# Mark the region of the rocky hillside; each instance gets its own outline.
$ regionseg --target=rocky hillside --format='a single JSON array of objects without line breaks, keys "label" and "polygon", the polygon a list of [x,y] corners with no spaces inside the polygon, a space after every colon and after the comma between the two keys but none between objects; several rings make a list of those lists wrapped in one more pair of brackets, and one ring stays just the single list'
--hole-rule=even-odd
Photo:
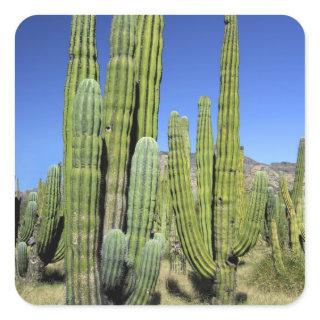
[{"label": "rocky hillside", "polygon": [[[245,157],[245,175],[246,189],[248,190],[250,189],[255,172],[259,170],[265,170],[268,174],[269,179],[269,183],[276,191],[279,188],[278,183],[278,178],[280,173],[284,174],[288,183],[290,188],[292,187],[294,178],[295,168],[295,163],[284,162],[267,164],[260,163],[248,157]],[[191,175],[192,187],[195,188],[196,186],[196,169],[195,154],[191,154]],[[160,152],[160,162],[162,168],[167,162],[167,152]]]}]

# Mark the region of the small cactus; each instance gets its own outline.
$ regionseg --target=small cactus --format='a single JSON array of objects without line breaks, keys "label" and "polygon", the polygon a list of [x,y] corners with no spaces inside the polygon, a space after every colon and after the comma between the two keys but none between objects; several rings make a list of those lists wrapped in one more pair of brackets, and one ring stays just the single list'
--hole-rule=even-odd
[{"label": "small cactus", "polygon": [[22,241],[18,243],[17,248],[17,271],[19,276],[21,277],[25,277],[27,273],[28,267],[28,257],[27,244],[24,242]]}]

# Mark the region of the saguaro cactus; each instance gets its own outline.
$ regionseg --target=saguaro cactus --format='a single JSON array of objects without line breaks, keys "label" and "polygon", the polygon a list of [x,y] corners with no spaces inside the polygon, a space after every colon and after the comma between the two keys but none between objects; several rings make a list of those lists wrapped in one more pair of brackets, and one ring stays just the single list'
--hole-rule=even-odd
[{"label": "saguaro cactus", "polygon": [[127,206],[127,178],[129,161],[130,143],[130,135],[135,104],[134,75],[134,59],[133,61],[135,38],[135,30],[136,16],[114,16],[112,20],[112,25],[110,39],[110,60],[108,66],[108,70],[105,89],[106,94],[104,102],[106,110],[105,119],[105,129],[104,136],[106,145],[107,161],[105,208],[104,235],[108,229],[116,228],[121,229],[124,223]]},{"label": "saguaro cactus", "polygon": [[100,169],[102,142],[101,133],[102,99],[99,85],[94,79],[85,79],[80,84],[75,98],[73,107],[72,138],[72,165],[70,175],[70,211],[66,211],[68,224],[66,227],[66,253],[65,257],[66,263],[66,296],[67,304],[100,304],[100,290],[97,258],[99,227],[99,198],[101,174]]},{"label": "saguaro cactus", "polygon": [[[258,172],[254,180],[249,206],[244,208],[240,220],[237,197],[245,192],[239,190],[243,184],[243,177],[239,171],[243,167],[241,161],[239,133],[238,65],[239,59],[237,21],[236,16],[225,16],[225,35],[222,49],[218,125],[216,155],[213,156],[213,143],[210,114],[210,102],[208,98],[201,97],[199,103],[198,136],[197,140],[198,182],[201,186],[201,192],[199,196],[199,207],[202,213],[200,222],[197,216],[190,181],[190,160],[186,158],[185,145],[189,144],[181,125],[181,120],[176,112],[171,113],[169,125],[169,167],[170,185],[173,205],[176,217],[177,228],[183,251],[192,267],[204,278],[215,278],[214,289],[216,298],[213,303],[231,304],[235,302],[235,274],[238,258],[243,255],[256,244],[267,199],[267,175],[263,172]],[[235,229],[235,221],[244,220],[239,227]],[[210,195],[212,194],[211,183],[213,180],[213,203]],[[208,178],[211,169],[214,177]],[[207,230],[211,225],[212,220],[214,225],[211,230]],[[212,207],[211,213],[207,210]]]},{"label": "saguaro cactus", "polygon": [[136,125],[137,132],[134,134],[135,138],[134,142],[138,141],[141,137],[152,137],[157,140],[158,122],[158,112],[160,96],[160,83],[162,75],[162,60],[163,36],[162,36],[164,25],[163,17],[159,15],[140,15],[137,17],[136,38],[136,43],[134,56],[135,64],[135,78],[136,84],[137,121]]},{"label": "saguaro cactus", "polygon": [[57,238],[61,236],[61,230],[59,230],[59,225],[61,229],[61,209],[60,205],[61,197],[61,165],[53,165],[49,169],[45,186],[44,204],[43,207],[42,212],[40,212],[40,224],[38,228],[37,235],[37,247],[38,253],[42,261],[46,264],[50,262],[55,252],[57,245],[59,239]]}]

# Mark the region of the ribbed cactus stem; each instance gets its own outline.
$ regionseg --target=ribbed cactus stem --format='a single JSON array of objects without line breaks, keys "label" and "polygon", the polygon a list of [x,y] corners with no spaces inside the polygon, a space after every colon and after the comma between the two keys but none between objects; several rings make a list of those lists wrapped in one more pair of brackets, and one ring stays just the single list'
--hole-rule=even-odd
[{"label": "ribbed cactus stem", "polygon": [[56,247],[57,237],[61,235],[61,232],[59,232],[59,223],[61,216],[61,209],[60,205],[61,199],[61,183],[62,171],[60,165],[55,165],[50,167],[48,173],[45,186],[45,192],[43,210],[41,216],[40,224],[37,231],[37,246],[38,254],[42,260],[45,264],[50,262],[55,252]]},{"label": "ribbed cactus stem", "polygon": [[125,215],[127,207],[127,197],[128,169],[130,158],[130,135],[135,104],[134,75],[134,62],[133,58],[134,50],[136,16],[114,16],[112,22],[110,41],[110,57],[105,89],[105,127],[104,136],[106,145],[107,159],[106,189],[105,204],[104,234],[110,229],[115,228],[122,229],[125,221]]},{"label": "ribbed cactus stem", "polygon": [[158,113],[160,97],[160,83],[162,75],[162,60],[163,38],[163,33],[164,23],[163,16],[157,15],[140,15],[137,17],[136,40],[136,44],[134,57],[135,63],[135,79],[137,87],[136,91],[137,93],[136,99],[137,103],[137,123],[136,142],[142,137],[152,137],[157,140],[158,128]]},{"label": "ribbed cactus stem", "polygon": [[199,110],[198,115],[197,134],[196,153],[197,185],[198,197],[201,233],[206,246],[211,256],[213,255],[212,250],[212,208],[213,176],[214,146],[211,116],[211,101],[209,97],[201,96],[198,102],[198,106]]},{"label": "ribbed cactus stem", "polygon": [[71,189],[70,203],[71,201],[71,210],[67,212],[69,224],[66,227],[66,294],[67,304],[100,304],[100,291],[97,254],[98,249],[99,229],[99,198],[101,174],[100,169],[102,142],[101,132],[102,100],[99,84],[95,80],[89,79],[85,79],[80,84],[74,102],[73,108],[72,165],[70,175]]},{"label": "ribbed cactus stem", "polygon": [[242,256],[255,246],[262,227],[262,223],[264,215],[266,209],[268,189],[268,180],[266,172],[262,171],[257,171],[253,183],[249,205],[245,216],[242,225],[239,230],[238,237],[236,240],[235,245],[233,252],[237,257]]},{"label": "ribbed cactus stem", "polygon": [[226,264],[228,257],[232,255],[234,239],[236,204],[236,175],[238,168],[240,153],[239,128],[239,105],[238,80],[239,56],[238,35],[237,20],[236,16],[225,16],[225,27],[221,58],[220,85],[220,93],[218,105],[218,130],[216,148],[216,154],[214,175],[215,179],[214,184],[214,247],[215,258],[219,266],[223,266],[221,274],[217,279],[217,295],[218,303],[229,304],[234,302],[234,297],[233,268]]},{"label": "ribbed cactus stem", "polygon": [[37,214],[37,204],[35,201],[31,200],[32,201],[28,201],[25,214],[24,215],[20,230],[20,234],[19,241],[24,242],[28,243],[28,241],[32,235],[33,233],[35,221]]},{"label": "ribbed cactus stem", "polygon": [[142,248],[147,240],[149,239],[153,221],[155,206],[159,168],[159,161],[157,144],[153,138],[149,137],[143,137],[137,143],[134,154],[132,158],[132,162],[130,174],[130,182],[128,202],[128,211],[127,236],[129,241],[128,258],[129,264],[134,264],[136,268],[139,263],[139,259]]},{"label": "ribbed cactus stem", "polygon": [[280,213],[279,208],[276,197],[272,189],[273,188],[269,188],[268,193],[268,197],[266,210],[266,214],[268,225],[269,234],[271,245],[272,251],[272,255],[274,266],[277,272],[280,273],[284,272],[285,269],[282,256],[281,247],[279,240],[278,230],[277,225],[277,216],[278,218]]},{"label": "ribbed cactus stem", "polygon": [[32,191],[32,193],[31,191],[28,195],[28,201],[33,201],[37,202],[38,198],[38,196],[37,192]]},{"label": "ribbed cactus stem", "polygon": [[270,234],[272,249],[272,255],[276,271],[281,274],[285,271],[285,267],[283,261],[281,249],[278,234],[277,225],[275,219],[271,219],[270,230],[271,236]]},{"label": "ribbed cactus stem", "polygon": [[63,229],[58,240],[54,254],[50,262],[51,263],[55,263],[63,259],[64,259],[65,253],[65,230],[63,227]]},{"label": "ribbed cactus stem", "polygon": [[17,246],[17,271],[19,276],[21,277],[25,277],[27,273],[28,267],[28,257],[27,244],[24,242],[19,242]]},{"label": "ribbed cactus stem", "polygon": [[300,229],[304,229],[304,185],[305,163],[305,138],[300,139],[297,159],[295,173],[293,188],[291,196],[292,198],[293,204],[296,210],[297,217],[298,223]]},{"label": "ribbed cactus stem", "polygon": [[291,196],[290,196],[287,183],[283,175],[280,178],[280,187],[282,195],[283,198],[287,209],[289,220],[290,229],[289,227],[290,235],[290,245],[293,252],[297,254],[300,254],[299,228],[298,219],[295,208],[292,201]]},{"label": "ribbed cactus stem", "polygon": [[187,117],[185,116],[183,116],[179,118],[179,126],[180,126],[183,138],[184,146],[185,157],[185,161],[187,161],[189,167],[190,167],[190,163],[191,147],[189,135],[189,121]]},{"label": "ribbed cactus stem", "polygon": [[153,239],[147,241],[141,252],[141,258],[138,269],[137,274],[137,278],[134,290],[127,300],[125,304],[134,305],[140,305],[145,304],[149,301],[151,296],[153,292],[158,278],[160,270],[160,265],[161,257],[162,245],[161,241],[157,239]]},{"label": "ribbed cactus stem", "polygon": [[195,205],[191,187],[190,168],[189,164],[190,160],[186,160],[185,145],[186,142],[181,128],[179,116],[177,112],[171,112],[168,131],[169,139],[169,152],[168,156],[169,178],[171,193],[173,208],[175,213],[178,233],[181,242],[182,248],[191,266],[205,278],[212,278],[217,270],[217,266],[206,247],[201,235],[200,226],[195,210]]},{"label": "ribbed cactus stem", "polygon": [[119,288],[123,281],[125,270],[125,263],[127,258],[128,244],[127,239],[125,235],[121,230],[117,229],[112,229],[107,232],[104,238],[101,251],[101,280],[104,288],[110,295],[110,291],[117,290],[119,296]]},{"label": "ribbed cactus stem", "polygon": [[[71,207],[70,198],[71,191],[70,182],[70,175],[72,164],[72,129],[74,99],[79,85],[81,81],[87,78],[99,81],[99,66],[97,62],[96,35],[96,17],[91,15],[73,15],[71,23],[71,29],[69,49],[69,59],[66,79],[65,83],[64,100],[63,129],[64,155],[64,212],[69,211]],[[65,224],[69,226],[68,216],[67,214]]]}]

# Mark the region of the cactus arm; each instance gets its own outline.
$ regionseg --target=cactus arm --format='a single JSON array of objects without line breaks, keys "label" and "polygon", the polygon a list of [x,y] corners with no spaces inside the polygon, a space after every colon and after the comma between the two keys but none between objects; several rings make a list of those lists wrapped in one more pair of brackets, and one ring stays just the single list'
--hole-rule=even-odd
[{"label": "cactus arm", "polygon": [[142,250],[140,263],[139,265],[135,287],[132,293],[128,298],[126,302],[127,305],[136,305],[147,304],[154,290],[159,274],[160,270],[160,266],[162,245],[161,241],[156,239],[151,239],[153,240],[148,240]]},{"label": "cactus arm", "polygon": [[103,287],[106,292],[110,292],[117,289],[121,284],[123,280],[125,263],[127,256],[128,246],[128,242],[126,237],[121,230],[117,229],[112,229],[107,232],[104,238],[102,247],[101,258],[101,279]]},{"label": "cactus arm", "polygon": [[282,195],[283,198],[287,208],[289,219],[290,229],[289,227],[290,233],[290,244],[293,251],[294,252],[298,254],[300,252],[299,231],[298,218],[290,195],[289,192],[287,183],[283,175],[280,178],[280,187]]},{"label": "cactus arm", "polygon": [[64,227],[61,233],[59,239],[58,237],[58,242],[56,246],[56,249],[52,258],[50,262],[51,263],[55,263],[63,259],[65,254],[65,230]]},{"label": "cactus arm", "polygon": [[66,269],[66,291],[67,304],[100,304],[100,289],[97,263],[97,259],[99,224],[99,194],[101,174],[100,167],[102,145],[101,130],[102,99],[99,85],[94,79],[85,79],[80,84],[74,101],[73,114],[73,130],[72,143],[73,149],[72,160],[72,166],[70,175],[71,191],[71,211],[67,212],[69,224],[66,229],[67,236],[66,237],[66,265],[72,267]]},{"label": "cactus arm", "polygon": [[60,218],[59,214],[60,214],[61,186],[61,165],[56,165],[49,168],[48,174],[45,186],[44,206],[42,212],[40,224],[37,231],[37,248],[38,254],[42,261],[46,264],[50,262],[54,254],[55,245],[56,237],[58,230]]},{"label": "cactus arm", "polygon": [[195,211],[195,206],[191,188],[190,175],[190,160],[185,160],[185,142],[183,138],[183,134],[181,129],[179,116],[177,112],[172,112],[170,117],[169,126],[169,153],[168,157],[169,179],[172,201],[176,219],[177,228],[182,247],[185,254],[192,267],[205,278],[212,278],[217,270],[217,266],[209,253],[201,236],[199,223]]},{"label": "cactus arm", "polygon": [[135,63],[135,74],[137,89],[137,127],[136,140],[138,141],[141,137],[150,136],[157,140],[158,122],[159,94],[162,71],[163,27],[164,26],[163,17],[159,15],[139,15],[137,18],[136,44],[134,57]]},{"label": "cactus arm", "polygon": [[264,216],[267,200],[267,193],[268,183],[267,174],[262,171],[257,171],[253,184],[250,201],[247,213],[244,219],[242,226],[239,231],[238,238],[235,245],[233,252],[238,258],[242,256],[255,246],[261,229],[262,221]]},{"label": "cactus arm", "polygon": [[[26,244],[31,236],[32,236],[34,228],[35,221],[37,213],[37,204],[35,201],[31,200],[32,201],[28,201],[25,214],[24,213],[22,224],[21,224],[19,241],[22,242],[26,242]],[[33,199],[35,198],[30,198]]]},{"label": "cactus arm", "polygon": [[153,138],[149,137],[143,137],[138,142],[136,146],[132,161],[130,176],[130,182],[128,202],[128,209],[127,236],[129,240],[128,259],[129,263],[134,264],[136,268],[139,263],[139,259],[142,248],[150,237],[155,207],[155,202],[159,170],[159,166],[158,149],[157,144]]},{"label": "cactus arm", "polygon": [[19,242],[17,246],[17,272],[20,277],[25,277],[27,273],[28,267],[28,257],[27,244],[24,242]]},{"label": "cactus arm", "polygon": [[107,155],[106,189],[105,204],[104,235],[110,228],[116,228],[121,229],[125,221],[125,215],[127,208],[127,191],[128,171],[130,152],[130,135],[135,104],[134,79],[134,62],[133,58],[134,50],[134,45],[135,25],[136,17],[132,16],[113,16],[110,40],[110,57],[105,89],[105,128],[104,133]]},{"label": "cactus arm", "polygon": [[201,222],[200,226],[202,235],[208,251],[211,256],[213,255],[212,250],[212,212],[211,208],[212,202],[213,180],[213,170],[214,148],[211,115],[211,102],[209,97],[203,96],[199,98],[198,106],[199,110],[198,117],[197,133],[196,154],[197,182],[199,206],[199,213]]}]

